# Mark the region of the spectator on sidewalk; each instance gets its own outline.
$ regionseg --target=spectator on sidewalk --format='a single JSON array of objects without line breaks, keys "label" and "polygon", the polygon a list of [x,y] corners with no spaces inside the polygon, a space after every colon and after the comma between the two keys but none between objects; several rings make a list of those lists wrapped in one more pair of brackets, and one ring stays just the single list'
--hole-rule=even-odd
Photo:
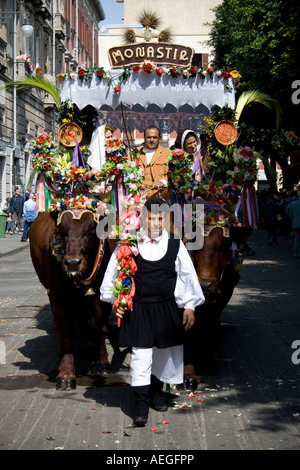
[{"label": "spectator on sidewalk", "polygon": [[300,195],[300,191],[298,191],[297,196],[298,194],[298,198],[293,203],[290,207],[289,214],[292,222],[292,226],[294,233],[293,254],[294,258],[300,258],[300,201],[299,197]]},{"label": "spectator on sidewalk", "polygon": [[37,213],[35,210],[36,203],[35,200],[35,195],[34,193],[30,193],[27,201],[25,201],[24,205],[24,209],[23,209],[25,220],[23,233],[21,238],[21,242],[26,242],[28,238],[28,232],[32,223],[35,219],[37,217]]},{"label": "spectator on sidewalk", "polygon": [[[23,213],[24,199],[20,194],[20,190],[16,187],[14,196],[11,199],[9,209],[9,215],[12,219],[11,231],[12,229],[13,233],[16,233],[21,232],[22,228],[22,221]],[[17,230],[18,227],[18,232]]]},{"label": "spectator on sidewalk", "polygon": [[1,210],[7,215],[6,222],[6,234],[12,233],[11,228],[12,219],[11,218],[9,215],[9,207],[11,198],[9,197],[7,197],[4,203],[1,204]]},{"label": "spectator on sidewalk", "polygon": [[277,216],[279,212],[279,206],[273,194],[271,194],[265,206],[264,211],[264,221],[267,233],[268,240],[270,245],[275,246],[277,245],[277,233],[278,223]]}]

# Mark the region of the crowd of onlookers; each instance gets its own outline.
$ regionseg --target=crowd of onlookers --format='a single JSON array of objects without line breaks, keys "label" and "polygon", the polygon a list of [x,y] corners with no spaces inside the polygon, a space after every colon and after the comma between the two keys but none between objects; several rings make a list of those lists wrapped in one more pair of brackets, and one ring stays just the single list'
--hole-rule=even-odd
[{"label": "crowd of onlookers", "polygon": [[5,202],[1,204],[0,210],[7,215],[6,220],[6,224],[5,233],[10,235],[17,234],[21,234],[21,242],[25,242],[28,241],[28,233],[30,226],[37,215],[35,209],[36,204],[35,200],[36,198],[35,193],[33,193],[30,188],[25,194],[25,197],[22,196],[18,187],[15,187],[14,195],[10,198],[11,197],[6,198]]},{"label": "crowd of onlookers", "polygon": [[300,189],[294,190],[282,190],[275,194],[268,191],[262,191],[257,193],[259,217],[259,228],[266,229],[268,240],[270,245],[275,246],[277,245],[277,239],[278,235],[288,235],[292,234],[294,236],[293,253],[294,257],[300,258]]}]

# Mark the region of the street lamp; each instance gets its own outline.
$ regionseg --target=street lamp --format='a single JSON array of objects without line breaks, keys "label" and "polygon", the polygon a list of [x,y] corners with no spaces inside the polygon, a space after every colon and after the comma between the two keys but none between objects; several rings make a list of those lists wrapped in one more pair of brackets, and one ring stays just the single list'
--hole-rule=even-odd
[{"label": "street lamp", "polygon": [[[21,30],[23,34],[25,37],[29,37],[33,34],[34,30],[33,26],[29,23],[28,22],[27,18],[29,17],[29,13],[27,12],[26,11],[24,15],[25,17],[25,23],[22,25]],[[0,12],[0,17],[1,21],[6,19],[9,18],[14,18],[14,22],[15,20],[17,15],[20,14],[21,16],[21,11],[13,11],[7,12],[3,11],[5,12]]]},{"label": "street lamp", "polygon": [[21,28],[21,30],[24,36],[26,37],[30,37],[33,33],[34,29],[32,25],[31,24],[27,24],[27,20],[26,22]]}]

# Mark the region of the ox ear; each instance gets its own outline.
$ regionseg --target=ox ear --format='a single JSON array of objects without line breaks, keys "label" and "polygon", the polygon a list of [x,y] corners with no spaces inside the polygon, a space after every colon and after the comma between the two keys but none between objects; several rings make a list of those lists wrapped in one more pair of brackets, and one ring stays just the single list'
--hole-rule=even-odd
[{"label": "ox ear", "polygon": [[51,218],[54,220],[55,224],[57,224],[58,214],[58,212],[56,211],[51,211],[50,214]]}]

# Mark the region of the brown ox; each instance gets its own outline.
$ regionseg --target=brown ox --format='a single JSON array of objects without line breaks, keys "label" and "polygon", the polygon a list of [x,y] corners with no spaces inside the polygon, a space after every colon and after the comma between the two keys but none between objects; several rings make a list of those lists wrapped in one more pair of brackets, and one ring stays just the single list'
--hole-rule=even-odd
[{"label": "brown ox", "polygon": [[[96,222],[92,211],[84,210],[74,219],[72,211],[66,211],[58,215],[52,212],[40,213],[30,228],[30,247],[32,262],[41,283],[46,288],[54,318],[54,323],[60,340],[61,360],[57,377],[57,389],[71,389],[76,387],[76,374],[74,362],[74,350],[77,326],[82,325],[91,329],[95,346],[95,364],[102,367],[107,366],[108,360],[103,329],[105,319],[99,305],[99,289],[110,254],[109,246],[107,244],[102,260],[98,258],[100,241],[96,233]],[[91,279],[87,280],[91,275]]]},{"label": "brown ox", "polygon": [[216,348],[220,338],[220,317],[223,310],[231,298],[235,286],[238,282],[239,278],[239,274],[231,258],[232,254],[232,242],[236,241],[240,247],[240,240],[243,233],[243,228],[230,227],[230,236],[225,236],[222,228],[213,228],[205,238],[202,248],[191,252],[191,254],[197,275],[205,297],[205,303],[197,308],[195,314],[196,321],[192,329],[187,332],[184,348],[185,353],[184,362],[184,381],[185,387],[191,389],[196,388],[197,384],[197,375],[200,373],[215,373],[214,359]]}]

